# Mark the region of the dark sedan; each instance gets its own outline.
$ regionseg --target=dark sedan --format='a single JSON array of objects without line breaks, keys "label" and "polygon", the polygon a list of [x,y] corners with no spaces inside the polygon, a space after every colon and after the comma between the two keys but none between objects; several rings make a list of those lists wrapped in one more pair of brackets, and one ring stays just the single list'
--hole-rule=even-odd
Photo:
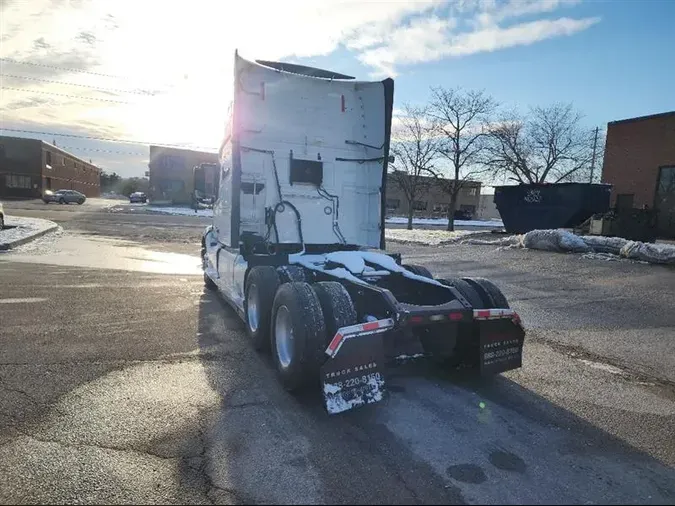
[{"label": "dark sedan", "polygon": [[130,203],[147,203],[147,196],[145,193],[141,192],[133,192],[129,197]]}]

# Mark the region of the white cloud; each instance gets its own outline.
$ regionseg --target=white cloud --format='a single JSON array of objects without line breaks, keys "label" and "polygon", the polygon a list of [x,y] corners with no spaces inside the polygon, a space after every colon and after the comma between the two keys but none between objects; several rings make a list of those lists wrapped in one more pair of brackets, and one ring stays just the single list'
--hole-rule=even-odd
[{"label": "white cloud", "polygon": [[[505,2],[494,0],[479,0],[471,3],[464,1],[458,3],[445,18],[431,16],[414,18],[410,22],[382,35],[377,42],[372,36],[368,39],[369,45],[362,40],[358,47],[362,51],[358,58],[365,64],[375,68],[374,76],[395,75],[397,66],[438,60],[445,57],[456,57],[534,43],[555,37],[570,35],[584,30],[601,21],[596,17],[575,19],[567,17],[526,21],[506,26],[499,24],[519,18],[548,13],[577,4],[581,0],[509,0]],[[465,29],[460,21],[470,28]]]},{"label": "white cloud", "polygon": [[[326,55],[344,47],[377,73],[395,76],[401,66],[526,44],[553,37],[575,33],[591,26],[597,19],[541,18],[581,0],[458,0],[451,3],[441,0],[390,1],[374,0],[289,0],[285,2],[196,0],[172,4],[132,0],[3,0],[0,16],[0,57],[39,64],[31,66],[2,62],[2,73],[68,83],[58,84],[36,80],[2,78],[2,87],[22,90],[1,90],[0,99],[3,126],[24,123],[66,128],[70,125],[86,125],[91,133],[167,143],[193,143],[197,145],[218,146],[231,93],[233,51],[236,47],[247,58],[288,59]],[[152,97],[142,91],[155,90],[162,92]],[[125,90],[118,93],[89,88]],[[110,99],[127,103],[103,102]]]}]

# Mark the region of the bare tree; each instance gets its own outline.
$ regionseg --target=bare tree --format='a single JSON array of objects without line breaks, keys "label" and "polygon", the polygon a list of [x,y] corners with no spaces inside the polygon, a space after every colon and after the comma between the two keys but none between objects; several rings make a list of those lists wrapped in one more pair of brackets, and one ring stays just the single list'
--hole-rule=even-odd
[{"label": "bare tree", "polygon": [[[506,176],[508,180],[525,183],[589,181],[593,151],[593,132],[580,127],[582,116],[576,112],[571,104],[555,104],[550,106],[533,108],[526,118],[516,113],[511,113],[503,117],[500,122],[491,127],[485,163],[491,170],[494,176]],[[596,167],[599,158],[596,151]]]},{"label": "bare tree", "polygon": [[432,89],[432,97],[429,109],[429,113],[441,142],[440,153],[448,162],[447,169],[436,172],[441,190],[450,197],[447,215],[448,219],[447,230],[454,231],[454,214],[456,210],[459,193],[467,182],[477,178],[484,170],[481,156],[485,149],[489,122],[497,107],[497,103],[482,91],[464,91],[460,89],[446,89],[439,87]]},{"label": "bare tree", "polygon": [[396,160],[392,165],[393,170],[387,177],[401,190],[408,204],[408,218],[407,229],[412,230],[414,207],[415,201],[427,192],[433,179],[434,163],[438,156],[438,140],[434,135],[433,126],[426,121],[427,115],[426,109],[412,106],[405,104],[402,113],[396,119],[392,134],[391,151]]}]

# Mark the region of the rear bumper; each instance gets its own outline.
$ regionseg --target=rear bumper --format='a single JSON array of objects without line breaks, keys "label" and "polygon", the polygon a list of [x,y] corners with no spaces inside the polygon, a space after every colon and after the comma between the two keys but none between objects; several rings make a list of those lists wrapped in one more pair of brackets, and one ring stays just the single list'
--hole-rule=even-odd
[{"label": "rear bumper", "polygon": [[[410,315],[398,323],[390,318],[339,329],[325,351],[328,358],[320,370],[326,410],[332,414],[338,413],[382,400],[385,392],[385,342],[390,332],[423,325],[425,331],[433,327],[433,333],[442,340],[446,337],[449,352],[465,356],[468,363],[477,365],[481,374],[492,375],[522,367],[522,353],[525,333],[517,313],[510,309],[493,309],[489,310],[468,310],[450,312],[441,318],[432,314]],[[447,355],[434,346],[424,345],[424,352],[413,356]]]}]

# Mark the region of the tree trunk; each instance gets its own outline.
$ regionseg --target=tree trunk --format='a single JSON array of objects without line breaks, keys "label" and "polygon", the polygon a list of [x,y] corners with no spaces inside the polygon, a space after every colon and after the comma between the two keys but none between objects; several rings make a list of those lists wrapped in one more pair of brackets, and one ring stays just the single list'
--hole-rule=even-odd
[{"label": "tree trunk", "polygon": [[413,228],[413,215],[414,211],[412,203],[412,201],[409,205],[408,215],[407,230],[412,230]]},{"label": "tree trunk", "polygon": [[454,231],[454,214],[456,210],[457,199],[458,195],[456,194],[451,194],[450,196],[451,200],[448,209],[448,220],[447,231]]}]

